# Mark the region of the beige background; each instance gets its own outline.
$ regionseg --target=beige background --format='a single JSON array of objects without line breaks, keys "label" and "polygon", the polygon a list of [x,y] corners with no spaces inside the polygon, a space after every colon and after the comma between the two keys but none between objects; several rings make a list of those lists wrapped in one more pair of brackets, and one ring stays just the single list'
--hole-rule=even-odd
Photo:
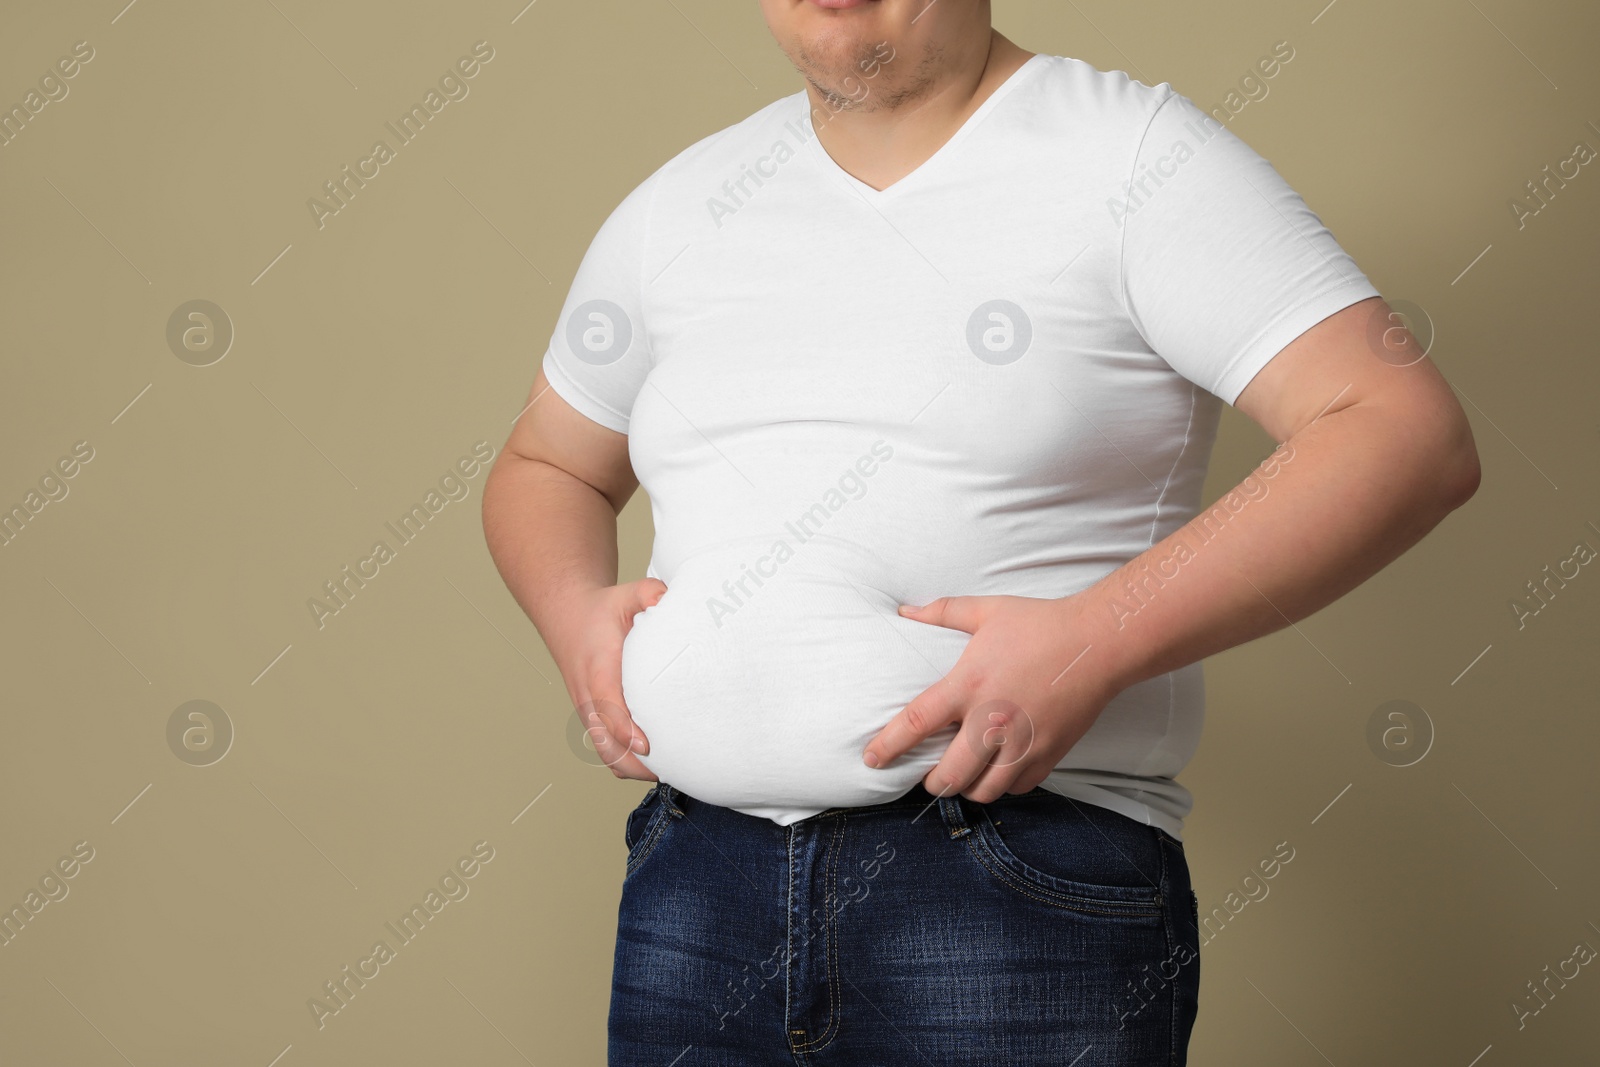
[{"label": "beige background", "polygon": [[[0,1061],[9,1064],[601,1064],[624,815],[645,790],[585,763],[569,745],[569,712],[552,661],[495,574],[478,523],[482,473],[319,631],[306,605],[479,442],[499,448],[526,392],[579,256],[610,207],[667,157],[800,85],[750,0],[556,0],[422,4],[98,0],[72,5],[7,4],[0,13],[0,104],[9,109],[80,39],[95,56],[0,154],[4,390],[0,397],[0,504],[9,509],[81,440],[95,455],[0,554],[5,706],[0,753],[0,906],[12,908],[81,840],[94,856],[0,952]],[[996,2],[996,25],[1020,44],[1167,82],[1209,107],[1281,39],[1298,54],[1231,126],[1288,176],[1387,296],[1423,307],[1438,331],[1433,356],[1467,401],[1483,459],[1484,485],[1471,503],[1375,580],[1308,621],[1211,661],[1208,735],[1184,781],[1198,794],[1187,846],[1205,911],[1286,840],[1296,858],[1206,946],[1194,1064],[1592,1064],[1600,973],[1588,966],[1519,1031],[1511,1003],[1582,940],[1600,949],[1595,776],[1599,572],[1589,567],[1519,632],[1508,601],[1599,524],[1594,297],[1600,271],[1600,166],[1590,165],[1520,231],[1506,201],[1581,139],[1600,149],[1600,11],[1554,0],[1357,0]],[[320,231],[305,204],[481,39],[495,50],[469,88]],[[495,850],[469,888],[320,1030],[306,1005],[479,840]],[[1393,768],[1367,745],[1368,719],[1393,698],[1424,707],[1436,734],[1421,763]],[[220,305],[236,333],[224,359],[193,367],[168,347],[168,318],[197,298]],[[235,732],[223,759],[194,767],[168,747],[168,720],[191,699],[218,704]],[[1210,482],[1218,496],[1271,447],[1255,426],[1230,411]],[[625,512],[624,577],[642,576],[651,530],[643,496]]]}]

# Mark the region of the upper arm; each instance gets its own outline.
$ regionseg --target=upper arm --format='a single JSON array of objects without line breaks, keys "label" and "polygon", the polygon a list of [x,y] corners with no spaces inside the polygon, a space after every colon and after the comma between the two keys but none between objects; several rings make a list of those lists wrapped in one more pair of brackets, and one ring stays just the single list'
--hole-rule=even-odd
[{"label": "upper arm", "polygon": [[1448,439],[1471,438],[1465,414],[1447,382],[1401,319],[1380,296],[1349,306],[1312,326],[1265,363],[1237,397],[1234,406],[1256,422],[1280,443],[1325,414],[1358,404],[1381,406],[1394,412],[1396,426],[1422,434],[1436,434]]},{"label": "upper arm", "polygon": [[1124,218],[1121,277],[1127,313],[1151,349],[1179,373],[1242,411],[1281,443],[1326,414],[1359,404],[1383,412],[1384,448],[1404,450],[1418,462],[1449,462],[1444,478],[1476,471],[1470,428],[1452,389],[1402,322],[1320,219],[1272,165],[1230,130],[1219,126],[1182,94],[1172,92],[1153,111],[1134,155],[1133,169],[1143,193]]},{"label": "upper arm", "polygon": [[528,398],[504,446],[503,453],[551,465],[588,484],[602,494],[619,514],[639,484],[629,458],[627,435],[599,424],[573,407],[550,387],[542,369],[536,376]]}]

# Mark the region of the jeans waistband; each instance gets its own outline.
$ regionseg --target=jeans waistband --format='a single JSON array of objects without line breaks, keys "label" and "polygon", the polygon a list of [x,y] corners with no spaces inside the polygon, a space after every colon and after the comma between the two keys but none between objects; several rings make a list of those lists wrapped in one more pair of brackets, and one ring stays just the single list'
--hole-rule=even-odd
[{"label": "jeans waistband", "polygon": [[[969,805],[975,803],[958,795],[937,798],[919,782],[906,793],[894,800],[866,806],[830,808],[799,820],[796,825],[826,818],[843,813],[853,816],[863,816],[878,812],[898,811],[915,808],[920,809],[917,818],[921,818],[921,812],[936,806],[951,839],[963,837],[973,830]],[[659,794],[671,815],[682,819],[686,801],[692,805],[700,802],[669,783],[657,782],[650,791]],[[1041,788],[1032,792],[1044,792]]]},{"label": "jeans waistband", "polygon": [[920,819],[929,808],[937,807],[941,818],[951,838],[959,838],[972,831],[969,807],[973,802],[956,795],[937,797],[918,782],[908,792],[893,800],[866,806],[828,809],[800,821],[816,820],[841,813],[859,817],[876,813],[901,812],[914,808],[918,813],[913,818]]}]

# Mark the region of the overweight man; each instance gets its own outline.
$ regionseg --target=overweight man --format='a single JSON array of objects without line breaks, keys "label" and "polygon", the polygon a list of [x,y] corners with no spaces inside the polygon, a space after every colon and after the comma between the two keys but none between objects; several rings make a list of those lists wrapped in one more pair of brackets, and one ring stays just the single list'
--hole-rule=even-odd
[{"label": "overweight man", "polygon": [[[804,85],[668,159],[614,207],[579,265],[526,404],[484,489],[485,536],[501,575],[548,645],[576,710],[614,775],[654,783],[628,818],[608,1029],[612,1065],[1182,1065],[1198,1005],[1200,938],[1182,831],[1194,800],[1178,779],[1202,732],[1202,659],[1314,613],[1383,568],[1474,494],[1480,475],[1471,431],[1450,387],[1330,231],[1266,160],[1165,81],[1154,87],[1069,57],[1028,52],[993,30],[988,0],[759,0],[766,20]],[[1223,403],[1254,419],[1280,445],[1231,492],[1202,509],[1202,486]],[[618,583],[617,516],[642,484],[656,531],[647,578]]]}]

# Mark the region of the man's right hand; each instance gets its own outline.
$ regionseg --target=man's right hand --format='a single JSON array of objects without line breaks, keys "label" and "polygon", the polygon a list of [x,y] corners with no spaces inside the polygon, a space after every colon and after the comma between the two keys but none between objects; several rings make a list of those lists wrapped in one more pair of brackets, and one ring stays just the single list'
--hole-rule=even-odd
[{"label": "man's right hand", "polygon": [[621,682],[622,644],[638,613],[655,604],[668,588],[659,579],[650,578],[598,589],[577,603],[579,616],[566,631],[567,640],[556,659],[578,715],[600,757],[616,777],[658,781],[656,777],[635,755],[649,753],[648,739],[634,723],[624,701]]},{"label": "man's right hand", "polygon": [[509,590],[537,628],[562,675],[571,701],[601,758],[617,777],[657,781],[635,754],[648,754],[648,741],[633,723],[622,696],[621,667],[623,642],[637,614],[654,604],[666,592],[666,585],[654,577],[618,585],[617,519],[638,486],[629,455],[627,436],[583,416],[550,387],[541,369],[483,488],[484,531],[491,555]]}]

